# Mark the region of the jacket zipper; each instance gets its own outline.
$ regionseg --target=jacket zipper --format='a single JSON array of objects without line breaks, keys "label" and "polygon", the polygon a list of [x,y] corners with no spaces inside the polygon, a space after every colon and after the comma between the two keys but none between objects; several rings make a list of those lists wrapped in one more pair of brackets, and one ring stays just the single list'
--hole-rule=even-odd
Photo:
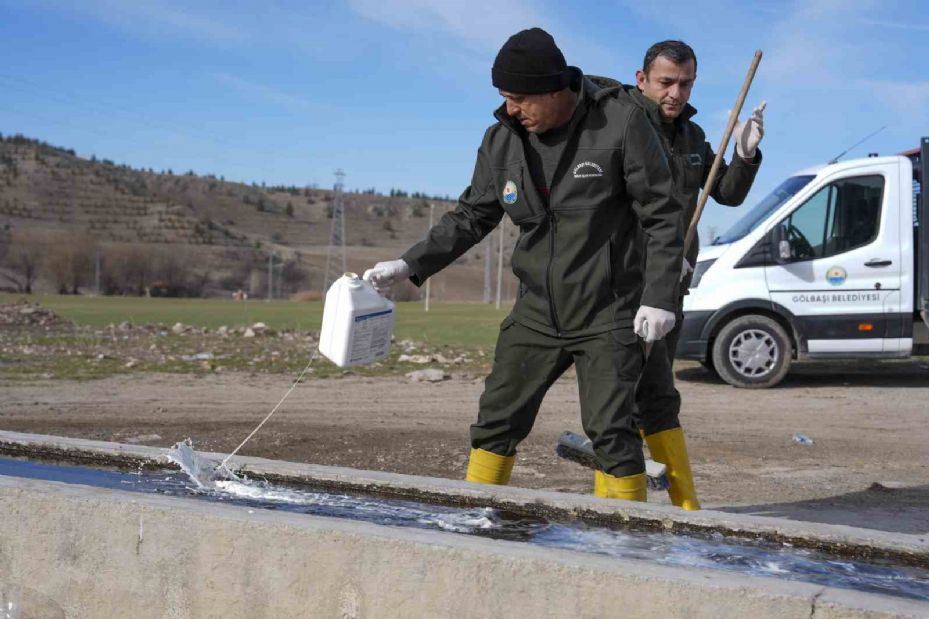
[{"label": "jacket zipper", "polygon": [[[551,228],[550,237],[550,255],[547,272],[549,292],[549,300],[552,323],[556,332],[559,337],[563,335],[561,326],[558,318],[553,290],[553,265],[555,254],[555,236],[557,231],[556,216],[551,206],[551,193],[554,189],[555,181],[564,163],[565,157],[568,152],[577,133],[577,125],[583,122],[583,116],[571,120],[573,126],[556,164],[552,178],[552,186],[548,188],[548,192],[544,197],[544,206],[547,213]],[[574,148],[572,152],[576,153],[577,143],[572,144]]]},{"label": "jacket zipper", "polygon": [[[553,264],[555,253],[555,235],[557,228],[555,214],[551,208],[549,195],[543,195],[540,196],[543,203],[543,207],[546,212],[550,227],[550,254],[547,267],[548,300],[552,324],[556,333],[560,337],[562,333],[561,327],[557,315],[553,291]],[[512,121],[508,118],[502,123],[522,141],[522,137],[512,124]],[[562,162],[564,155],[564,150],[556,166],[556,173]],[[536,192],[542,194],[541,188],[536,187]],[[525,144],[523,144],[524,156],[525,159]],[[530,171],[530,179],[532,179],[532,175]],[[503,120],[499,115],[498,119]]]},{"label": "jacket zipper", "polygon": [[548,292],[549,302],[552,322],[558,336],[562,335],[561,327],[557,315],[553,290],[553,264],[555,253],[555,235],[557,228],[555,215],[547,203],[546,206],[550,228],[550,255],[547,268]]}]

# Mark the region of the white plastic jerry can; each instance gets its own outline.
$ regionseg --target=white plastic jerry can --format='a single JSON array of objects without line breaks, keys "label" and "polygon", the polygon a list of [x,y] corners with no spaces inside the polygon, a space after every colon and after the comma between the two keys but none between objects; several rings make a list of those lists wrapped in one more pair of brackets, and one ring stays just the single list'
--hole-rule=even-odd
[{"label": "white plastic jerry can", "polygon": [[333,283],[326,294],[319,345],[319,351],[339,367],[365,364],[384,358],[388,354],[395,317],[394,303],[378,294],[374,287],[354,273],[346,273]]}]

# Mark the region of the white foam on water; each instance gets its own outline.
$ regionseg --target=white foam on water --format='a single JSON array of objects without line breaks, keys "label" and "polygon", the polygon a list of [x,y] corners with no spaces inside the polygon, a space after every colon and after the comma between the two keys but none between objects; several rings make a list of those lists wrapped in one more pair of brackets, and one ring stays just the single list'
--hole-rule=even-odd
[{"label": "white foam on water", "polygon": [[765,571],[771,574],[788,574],[791,572],[786,569],[781,565],[775,562],[771,561],[767,561],[758,567],[759,571]]},{"label": "white foam on water", "polygon": [[466,533],[478,529],[488,529],[498,525],[492,518],[494,511],[490,508],[481,508],[459,512],[437,513],[411,505],[402,504],[396,505],[356,496],[294,490],[272,486],[266,483],[246,480],[217,480],[214,485],[217,490],[234,497],[264,502],[349,509],[370,514],[374,519],[401,520],[414,521],[421,524],[434,526],[444,530]]},{"label": "white foam on water", "polygon": [[491,517],[493,513],[492,508],[481,508],[481,509],[459,514],[428,514],[424,517],[417,518],[417,522],[427,525],[433,525],[443,530],[461,533],[467,533],[479,529],[490,529],[498,525]]},{"label": "white foam on water", "polygon": [[214,483],[214,487],[226,494],[240,498],[258,501],[265,501],[291,504],[296,505],[331,505],[341,503],[338,496],[326,493],[304,492],[273,487],[264,482],[239,479],[232,480],[219,480]]},{"label": "white foam on water", "polygon": [[187,440],[176,444],[168,455],[196,485],[200,490],[234,498],[273,504],[284,504],[298,506],[316,506],[353,511],[357,515],[366,515],[376,520],[392,523],[415,522],[419,524],[459,533],[467,533],[480,529],[489,529],[500,526],[494,518],[495,511],[490,508],[479,508],[464,510],[438,507],[422,508],[414,504],[384,502],[363,497],[325,492],[314,492],[275,487],[266,482],[241,478],[224,469],[220,469],[217,464],[196,452],[191,441]]}]

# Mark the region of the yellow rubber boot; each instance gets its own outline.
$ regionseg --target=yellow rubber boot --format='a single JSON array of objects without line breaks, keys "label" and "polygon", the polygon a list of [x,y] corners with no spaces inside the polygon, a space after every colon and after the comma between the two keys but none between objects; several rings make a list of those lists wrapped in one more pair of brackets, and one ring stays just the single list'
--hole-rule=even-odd
[{"label": "yellow rubber boot", "polygon": [[511,473],[515,460],[515,456],[502,456],[486,450],[472,448],[465,480],[471,482],[500,485],[505,485],[509,483]]},{"label": "yellow rubber boot", "polygon": [[601,470],[595,470],[594,485],[594,495],[598,497],[606,498],[605,475]]},{"label": "yellow rubber boot", "polygon": [[644,437],[650,451],[652,459],[666,465],[669,485],[669,494],[673,504],[689,511],[695,511],[701,508],[697,498],[684,435],[682,428],[678,427],[649,435]]},{"label": "yellow rubber boot", "polygon": [[645,502],[647,498],[647,482],[645,473],[621,477],[617,477],[598,470],[595,472],[594,487],[594,495],[600,497]]}]

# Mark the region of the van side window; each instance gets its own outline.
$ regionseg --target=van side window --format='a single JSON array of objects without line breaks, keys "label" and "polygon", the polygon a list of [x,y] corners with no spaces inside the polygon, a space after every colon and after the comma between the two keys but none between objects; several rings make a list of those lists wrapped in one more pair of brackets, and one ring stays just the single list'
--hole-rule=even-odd
[{"label": "van side window", "polygon": [[884,183],[884,176],[874,175],[839,180],[822,188],[797,209],[784,221],[791,246],[793,261],[803,261],[828,257],[867,245],[876,239],[879,229]]}]

